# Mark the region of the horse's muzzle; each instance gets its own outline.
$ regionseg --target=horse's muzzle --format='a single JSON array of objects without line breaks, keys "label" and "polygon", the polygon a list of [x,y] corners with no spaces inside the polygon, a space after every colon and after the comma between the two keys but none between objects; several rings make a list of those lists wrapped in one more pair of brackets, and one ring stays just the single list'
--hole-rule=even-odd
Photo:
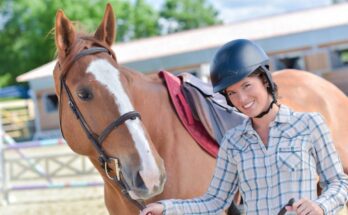
[{"label": "horse's muzzle", "polygon": [[166,174],[164,173],[160,174],[160,176],[157,176],[157,179],[153,179],[153,181],[150,180],[151,183],[149,183],[149,179],[147,179],[147,183],[143,182],[145,181],[142,176],[141,172],[140,171],[135,174],[135,175],[132,180],[132,182],[130,188],[130,194],[133,199],[143,199],[145,200],[162,193],[166,179]]}]

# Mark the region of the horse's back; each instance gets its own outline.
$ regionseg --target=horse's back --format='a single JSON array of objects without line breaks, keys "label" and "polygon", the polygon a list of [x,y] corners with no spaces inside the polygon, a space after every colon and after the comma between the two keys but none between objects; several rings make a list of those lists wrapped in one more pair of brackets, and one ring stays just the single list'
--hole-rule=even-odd
[{"label": "horse's back", "polygon": [[285,104],[297,111],[306,112],[319,112],[324,116],[325,120],[330,128],[335,145],[342,161],[346,174],[348,171],[348,158],[345,156],[348,152],[348,143],[346,140],[346,133],[348,130],[348,97],[334,85],[328,81],[318,76],[305,71],[293,70],[281,70],[283,71],[273,73],[273,77],[279,88],[280,103]]}]

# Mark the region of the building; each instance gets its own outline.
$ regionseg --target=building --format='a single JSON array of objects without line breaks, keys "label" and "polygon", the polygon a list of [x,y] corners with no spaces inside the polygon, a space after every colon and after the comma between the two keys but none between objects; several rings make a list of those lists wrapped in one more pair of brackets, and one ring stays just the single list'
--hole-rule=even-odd
[{"label": "building", "polygon": [[[202,78],[207,78],[209,71],[209,63],[216,50],[223,44],[233,39],[244,38],[253,40],[263,47],[271,57],[271,66],[273,70],[279,70],[285,68],[293,68],[305,70],[321,76],[331,81],[348,95],[348,3],[340,4],[306,10],[224,25],[215,26],[168,35],[150,38],[114,45],[113,48],[117,56],[119,63],[144,73],[151,73],[163,70],[174,72],[181,72],[186,71],[191,72]],[[52,134],[58,134],[59,124],[57,106],[57,99],[54,91],[52,73],[55,61],[46,64],[18,77],[17,81],[28,81],[32,91],[32,97],[36,105],[36,124],[37,138]]]}]

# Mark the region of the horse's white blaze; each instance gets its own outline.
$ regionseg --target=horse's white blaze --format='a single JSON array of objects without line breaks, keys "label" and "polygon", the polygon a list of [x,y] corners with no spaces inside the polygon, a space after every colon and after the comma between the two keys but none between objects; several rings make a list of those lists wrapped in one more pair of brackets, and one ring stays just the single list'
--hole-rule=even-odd
[{"label": "horse's white blaze", "polygon": [[[121,115],[131,111],[135,110],[129,99],[128,95],[126,93],[120,80],[120,74],[118,70],[114,67],[107,61],[103,59],[98,59],[91,62],[87,69],[87,73],[90,73],[94,75],[96,80],[107,88],[114,97],[116,105],[118,106]],[[140,156],[142,163],[142,169],[140,173],[148,189],[152,190],[155,186],[159,186],[160,182],[160,170],[156,164],[155,159],[152,153],[150,148],[148,139],[147,139],[141,122],[138,118],[135,120],[127,120],[125,123],[130,133],[136,148]]]}]

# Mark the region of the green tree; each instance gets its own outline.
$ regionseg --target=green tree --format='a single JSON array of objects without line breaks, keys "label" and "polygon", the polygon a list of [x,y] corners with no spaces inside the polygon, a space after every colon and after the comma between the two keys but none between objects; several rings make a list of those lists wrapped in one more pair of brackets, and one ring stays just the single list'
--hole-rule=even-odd
[{"label": "green tree", "polygon": [[159,13],[156,11],[149,5],[143,0],[136,0],[135,5],[134,20],[133,24],[134,28],[134,38],[141,38],[148,37],[156,35],[158,35],[160,31],[158,21],[159,17]]},{"label": "green tree", "polygon": [[[14,1],[9,0],[5,1],[0,1],[0,13],[5,17],[10,17],[0,32],[0,46],[1,50],[0,59],[0,87],[15,83],[15,78],[19,75],[50,61],[55,58],[55,48],[53,36],[53,30],[56,11],[61,8],[64,9],[65,14],[72,20],[78,20],[77,27],[83,26],[83,31],[93,33],[101,20],[107,2],[111,2],[118,18],[118,25],[117,36],[118,40],[127,40],[142,37],[152,36],[158,34],[158,26],[156,25],[158,18],[158,12],[154,11],[151,7],[141,0],[134,2],[140,7],[136,7],[128,1],[124,0],[56,0],[16,0]],[[141,20],[146,23],[141,25]]]},{"label": "green tree", "polygon": [[134,39],[148,37],[160,34],[159,33],[159,24],[158,26],[159,13],[156,11],[148,4],[143,0],[137,0],[132,4],[124,2],[124,4],[116,5],[118,6],[113,8],[117,10],[116,14],[118,26],[117,27],[117,40],[122,41],[126,41]]},{"label": "green tree", "polygon": [[219,12],[210,4],[205,0],[165,0],[164,4],[160,11],[160,16],[165,20],[163,25],[167,27],[167,32],[163,33],[169,33],[181,31],[196,28],[218,24],[223,23],[217,17]]},{"label": "green tree", "polygon": [[[195,0],[191,1],[179,0],[167,0],[161,11],[157,11],[144,0],[136,0],[132,1],[126,0],[29,0],[0,0],[0,87],[15,84],[15,78],[19,75],[48,62],[55,58],[55,50],[53,30],[56,11],[59,9],[63,9],[66,15],[72,20],[77,20],[77,28],[85,32],[89,32],[93,33],[101,20],[107,2],[111,3],[115,11],[117,19],[117,40],[122,41],[126,41],[138,38],[154,36],[161,33],[161,27],[158,20],[167,20],[176,21],[179,27],[168,32],[177,31],[200,27],[219,23],[216,17],[217,13],[212,6],[206,4],[204,0]],[[2,20],[6,21],[3,26]],[[82,25],[84,29],[80,29]]]}]

